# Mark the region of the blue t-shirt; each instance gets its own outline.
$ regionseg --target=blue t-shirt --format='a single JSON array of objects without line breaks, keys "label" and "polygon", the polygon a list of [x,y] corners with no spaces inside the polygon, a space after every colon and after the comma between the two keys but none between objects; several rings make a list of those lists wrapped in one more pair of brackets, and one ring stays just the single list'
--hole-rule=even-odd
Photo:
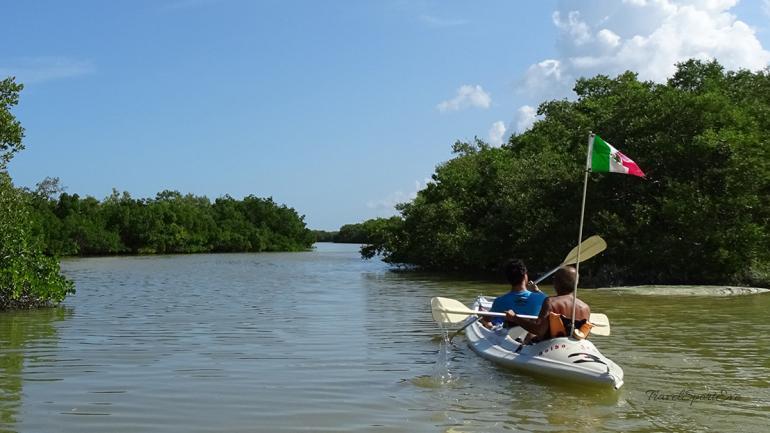
[{"label": "blue t-shirt", "polygon": [[[539,315],[543,303],[547,296],[541,292],[531,292],[526,290],[515,292],[510,292],[495,299],[490,311],[495,312],[505,312],[511,309],[518,314],[535,316]],[[503,323],[504,318],[495,318],[491,321],[495,324]]]}]

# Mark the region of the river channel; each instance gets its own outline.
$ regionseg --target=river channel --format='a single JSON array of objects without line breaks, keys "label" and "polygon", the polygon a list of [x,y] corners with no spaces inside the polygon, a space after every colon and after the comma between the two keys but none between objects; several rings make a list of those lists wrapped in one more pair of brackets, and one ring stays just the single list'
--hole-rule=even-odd
[{"label": "river channel", "polygon": [[461,335],[448,345],[430,315],[429,298],[442,295],[469,303],[478,294],[496,295],[505,292],[505,285],[392,271],[383,262],[360,260],[356,246],[319,244],[313,252],[65,259],[62,270],[76,283],[77,293],[57,308],[0,314],[0,431],[19,432],[473,432],[504,431],[533,432],[770,432],[770,294],[728,296],[703,292],[698,296],[615,290],[583,290],[579,296],[611,319],[612,336],[593,338],[599,350],[625,369],[625,385],[618,391],[586,388],[542,379],[503,369],[471,353]]}]

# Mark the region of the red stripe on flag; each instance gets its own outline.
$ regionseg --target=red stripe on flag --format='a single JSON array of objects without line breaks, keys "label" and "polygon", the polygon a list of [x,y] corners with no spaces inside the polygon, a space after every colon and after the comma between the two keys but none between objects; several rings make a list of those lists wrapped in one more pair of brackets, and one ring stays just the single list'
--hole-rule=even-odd
[{"label": "red stripe on flag", "polygon": [[627,174],[636,176],[641,177],[645,177],[645,175],[636,163],[621,152],[619,150],[616,154],[620,157],[622,165],[628,169],[628,173]]}]

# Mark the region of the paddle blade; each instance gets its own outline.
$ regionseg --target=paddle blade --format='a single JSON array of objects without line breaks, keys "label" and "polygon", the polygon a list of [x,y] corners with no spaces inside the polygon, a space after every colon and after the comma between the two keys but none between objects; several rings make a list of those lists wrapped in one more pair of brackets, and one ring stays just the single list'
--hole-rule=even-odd
[{"label": "paddle blade", "polygon": [[580,262],[588,259],[604,251],[607,247],[606,243],[599,235],[594,235],[583,241],[580,245],[573,248],[562,263],[564,265],[576,264],[578,261],[577,253],[580,246]]},{"label": "paddle blade", "polygon": [[460,302],[454,299],[439,297],[435,297],[431,299],[431,307],[433,319],[441,325],[452,325],[460,323],[466,320],[469,315],[475,314],[475,312]]},{"label": "paddle blade", "polygon": [[594,326],[590,332],[591,335],[606,336],[610,336],[610,325],[608,317],[604,314],[598,313],[591,313],[589,320]]}]

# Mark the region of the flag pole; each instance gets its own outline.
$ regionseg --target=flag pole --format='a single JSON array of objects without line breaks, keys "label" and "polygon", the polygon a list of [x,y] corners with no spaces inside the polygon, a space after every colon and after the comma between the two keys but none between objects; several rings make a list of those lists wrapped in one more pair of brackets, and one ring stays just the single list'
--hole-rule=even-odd
[{"label": "flag pole", "polygon": [[575,326],[576,306],[579,274],[581,247],[583,232],[587,187],[589,175],[591,171],[591,158],[593,142],[595,134],[589,131],[588,146],[585,169],[584,184],[582,199],[577,252],[576,259],[576,276],[573,289],[572,313],[571,318],[570,336],[574,335]]}]

